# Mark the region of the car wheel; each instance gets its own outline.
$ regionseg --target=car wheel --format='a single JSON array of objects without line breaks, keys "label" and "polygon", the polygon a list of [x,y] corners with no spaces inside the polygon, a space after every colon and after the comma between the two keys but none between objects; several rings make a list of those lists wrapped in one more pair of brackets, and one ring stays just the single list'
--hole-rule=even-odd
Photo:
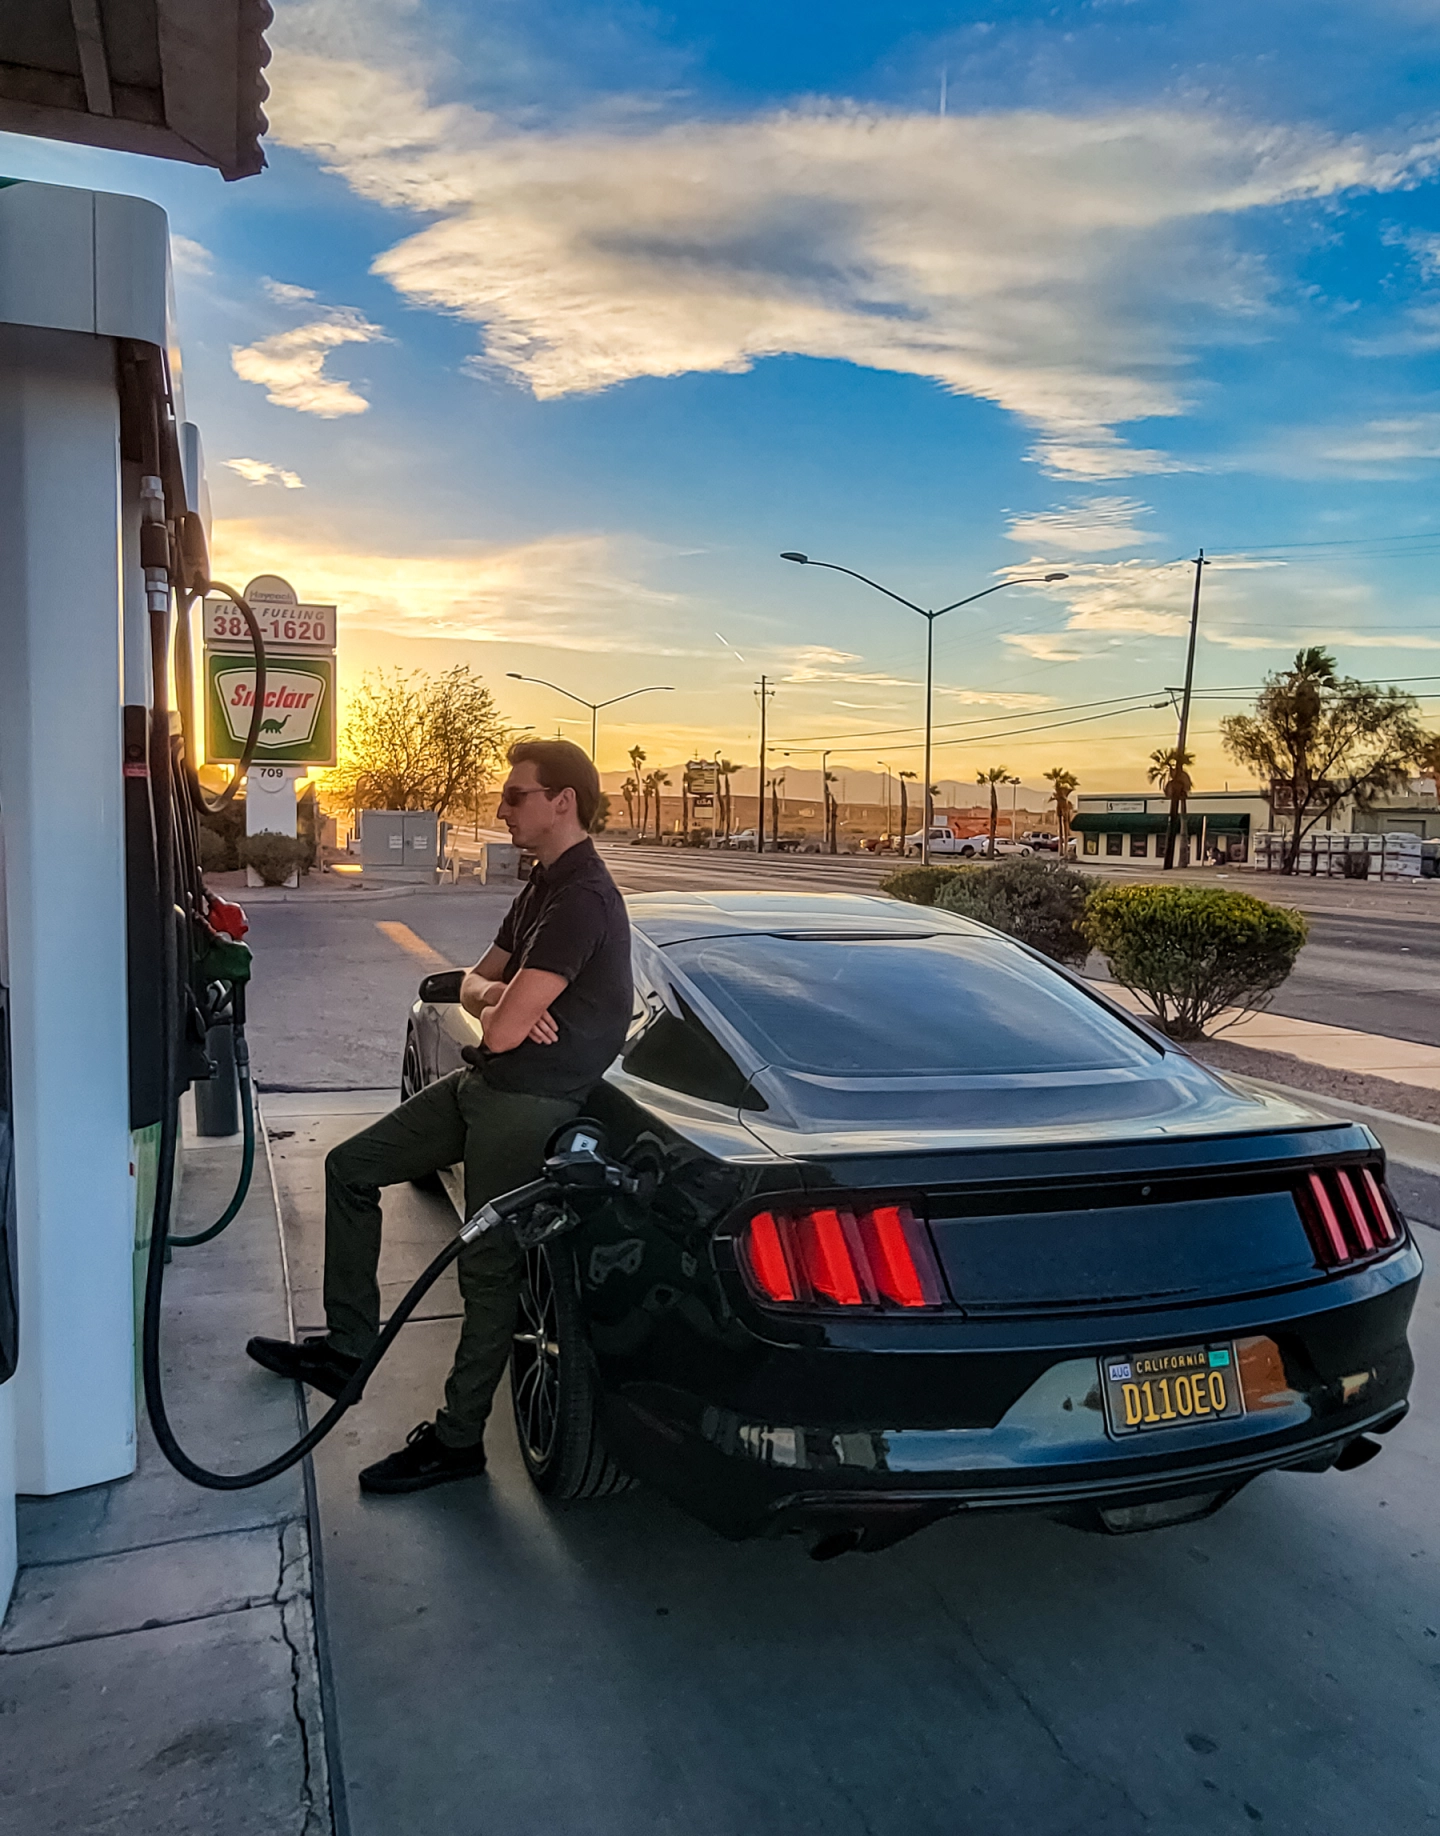
[{"label": "car wheel", "polygon": [[[402,1104],[425,1088],[425,1079],[413,1023],[407,1026],[406,1040],[402,1061],[400,1084],[400,1097]],[[444,1189],[438,1173],[429,1173],[409,1182],[418,1190],[441,1194]]]},{"label": "car wheel", "polygon": [[540,1492],[555,1499],[593,1498],[628,1490],[633,1482],[605,1448],[597,1420],[595,1386],[589,1348],[565,1252],[543,1245],[527,1250],[510,1366],[512,1404],[518,1443],[530,1479]]}]

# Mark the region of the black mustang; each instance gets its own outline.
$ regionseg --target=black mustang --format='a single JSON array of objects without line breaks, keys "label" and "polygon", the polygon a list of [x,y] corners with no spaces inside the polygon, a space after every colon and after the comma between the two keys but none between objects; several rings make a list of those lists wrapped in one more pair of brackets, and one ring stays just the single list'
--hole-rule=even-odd
[{"label": "black mustang", "polygon": [[[749,893],[632,897],[637,1001],[627,1047],[588,1102],[615,1154],[644,1176],[642,1198],[614,1195],[570,1233],[532,1251],[511,1371],[516,1427],[531,1479],[552,1497],[598,1496],[640,1477],[728,1536],[807,1531],[821,1553],[882,1546],[957,1510],[1028,1507],[1112,1533],[1156,1527],[1214,1512],[1260,1472],[1356,1467],[1405,1414],[1413,1364],[1405,1334],[1422,1268],[1371,1133],[1221,1079],[1081,980],[979,924],[880,898]],[[478,1037],[452,974],[428,978],[410,1021],[403,1074],[406,1093],[451,1070]]]}]

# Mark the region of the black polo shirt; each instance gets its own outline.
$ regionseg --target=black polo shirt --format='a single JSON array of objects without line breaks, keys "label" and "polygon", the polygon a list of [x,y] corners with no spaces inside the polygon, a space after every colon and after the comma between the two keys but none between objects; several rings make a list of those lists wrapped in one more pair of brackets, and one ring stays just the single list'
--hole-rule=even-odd
[{"label": "black polo shirt", "polygon": [[526,1094],[582,1099],[598,1081],[622,1048],[632,1012],[630,924],[621,894],[588,837],[569,848],[548,868],[538,863],[499,928],[494,944],[511,954],[503,978],[508,983],[521,968],[537,969],[564,977],[568,985],[549,1007],[560,1036],[554,1044],[542,1045],[528,1039],[507,1053],[471,1048],[466,1053],[493,1089]]}]

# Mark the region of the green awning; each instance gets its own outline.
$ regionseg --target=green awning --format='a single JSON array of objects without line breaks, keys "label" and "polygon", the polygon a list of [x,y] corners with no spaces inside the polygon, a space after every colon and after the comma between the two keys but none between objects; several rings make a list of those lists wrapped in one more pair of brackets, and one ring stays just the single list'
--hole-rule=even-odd
[{"label": "green awning", "polygon": [[[1074,816],[1069,827],[1076,833],[1163,834],[1168,831],[1168,812],[1101,812],[1085,811]],[[1199,834],[1203,824],[1208,834],[1249,833],[1250,814],[1233,812],[1215,813],[1189,811],[1186,824],[1192,834]]]}]

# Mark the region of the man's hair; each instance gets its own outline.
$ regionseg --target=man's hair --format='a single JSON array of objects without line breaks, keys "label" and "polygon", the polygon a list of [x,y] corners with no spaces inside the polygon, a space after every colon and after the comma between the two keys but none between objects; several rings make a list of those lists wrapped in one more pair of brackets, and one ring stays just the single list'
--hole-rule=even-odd
[{"label": "man's hair", "polygon": [[506,757],[511,767],[526,762],[534,764],[542,787],[553,794],[567,788],[574,790],[577,817],[583,828],[590,830],[600,808],[601,788],[598,772],[583,750],[570,740],[519,740],[510,746]]}]

